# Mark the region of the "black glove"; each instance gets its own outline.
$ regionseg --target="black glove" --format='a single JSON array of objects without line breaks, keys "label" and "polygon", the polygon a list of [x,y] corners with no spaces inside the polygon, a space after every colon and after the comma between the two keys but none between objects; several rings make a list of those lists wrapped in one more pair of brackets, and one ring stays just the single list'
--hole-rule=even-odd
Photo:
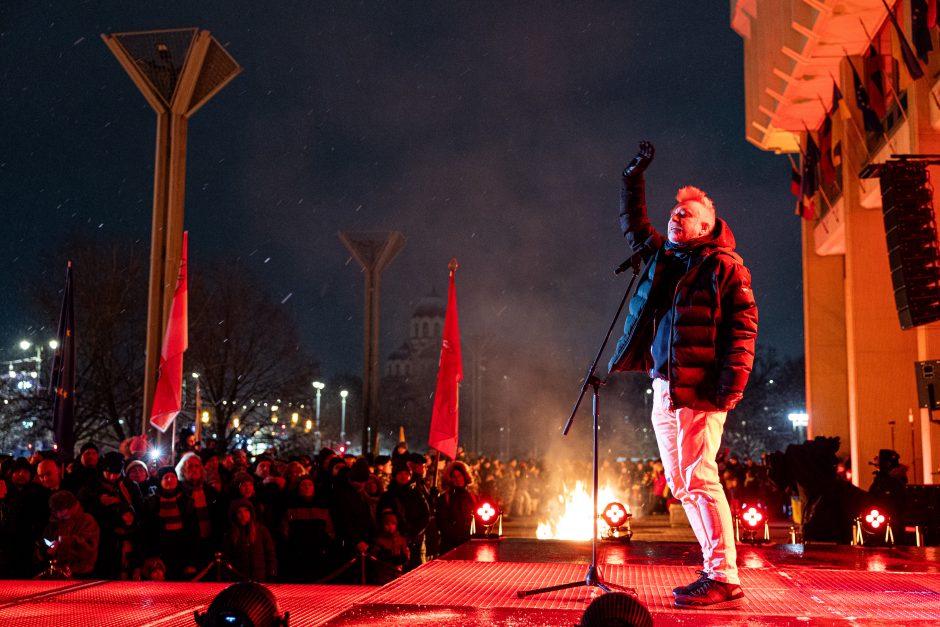
[{"label": "black glove", "polygon": [[623,177],[627,178],[631,178],[639,176],[643,173],[653,160],[655,153],[655,148],[651,142],[644,140],[639,143],[639,148],[638,152],[631,162],[626,167],[623,172]]}]

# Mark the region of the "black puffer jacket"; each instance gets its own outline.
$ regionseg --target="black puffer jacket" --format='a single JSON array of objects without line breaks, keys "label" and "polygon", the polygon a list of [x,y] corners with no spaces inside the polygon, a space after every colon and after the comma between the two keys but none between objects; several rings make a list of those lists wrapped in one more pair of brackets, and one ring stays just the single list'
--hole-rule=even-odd
[{"label": "black puffer jacket", "polygon": [[[706,411],[722,410],[723,398],[743,393],[752,368],[757,328],[757,310],[750,284],[750,275],[741,258],[734,252],[735,240],[728,225],[719,218],[710,238],[689,252],[686,271],[679,281],[674,294],[665,296],[671,299],[673,327],[668,363],[670,392],[674,406]],[[654,332],[653,304],[648,302],[652,294],[655,299],[662,282],[662,258],[668,254],[664,236],[653,227],[647,216],[643,178],[625,180],[621,198],[620,222],[624,235],[635,252],[645,247],[644,258],[650,261],[630,303],[623,334],[609,365],[609,371],[648,371],[652,365],[650,350]]]}]

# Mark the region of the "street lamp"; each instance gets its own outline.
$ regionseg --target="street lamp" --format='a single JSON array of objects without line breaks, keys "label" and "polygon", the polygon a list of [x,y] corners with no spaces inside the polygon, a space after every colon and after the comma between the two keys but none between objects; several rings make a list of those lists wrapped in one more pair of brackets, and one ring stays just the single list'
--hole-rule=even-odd
[{"label": "street lamp", "polygon": [[316,450],[319,451],[321,446],[320,425],[320,407],[321,391],[325,388],[325,384],[319,381],[314,381],[312,384],[316,390],[315,413],[315,434]]},{"label": "street lamp", "polygon": [[59,343],[57,340],[53,339],[48,342],[48,344],[49,348],[54,351],[58,349]]},{"label": "street lamp", "polygon": [[19,342],[19,348],[24,351],[25,351],[29,350],[32,345],[30,341],[24,339]]},{"label": "street lamp", "polygon": [[341,442],[345,445],[346,436],[345,431],[346,402],[348,394],[348,390],[340,390],[341,402],[341,432],[340,434]]},{"label": "street lamp", "polygon": [[788,414],[788,418],[791,422],[795,430],[797,430],[800,435],[801,439],[805,439],[805,431],[808,426],[808,414],[804,412],[794,412]]}]

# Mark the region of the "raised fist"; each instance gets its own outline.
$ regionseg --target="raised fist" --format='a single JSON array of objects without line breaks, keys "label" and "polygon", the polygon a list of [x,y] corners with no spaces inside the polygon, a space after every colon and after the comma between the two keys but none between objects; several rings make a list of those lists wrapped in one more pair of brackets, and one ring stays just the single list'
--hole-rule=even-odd
[{"label": "raised fist", "polygon": [[651,163],[655,154],[655,148],[651,142],[644,140],[639,143],[639,148],[636,155],[623,171],[623,177],[628,178],[641,175]]}]

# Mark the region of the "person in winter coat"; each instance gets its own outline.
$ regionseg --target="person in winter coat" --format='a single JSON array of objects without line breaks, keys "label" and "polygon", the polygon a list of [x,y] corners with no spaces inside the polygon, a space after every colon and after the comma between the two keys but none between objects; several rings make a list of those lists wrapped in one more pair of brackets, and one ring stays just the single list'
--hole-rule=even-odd
[{"label": "person in winter coat", "polygon": [[99,528],[94,518],[84,511],[77,498],[69,491],[61,490],[50,495],[48,506],[51,512],[50,520],[43,533],[44,557],[57,560],[59,568],[67,568],[74,577],[88,576],[94,568],[98,556]]},{"label": "person in winter coat", "polygon": [[229,506],[231,529],[226,535],[223,545],[226,557],[238,573],[252,581],[261,583],[274,580],[277,574],[277,562],[275,545],[268,529],[256,520],[255,507],[247,499],[235,499]]},{"label": "person in winter coat", "polygon": [[162,559],[166,578],[172,581],[182,580],[186,554],[191,552],[188,542],[195,534],[186,532],[182,513],[184,504],[175,469],[171,466],[163,466],[157,472],[158,490],[146,499],[144,507],[142,542],[140,552],[143,559],[158,557]]},{"label": "person in winter coat", "polygon": [[753,363],[757,326],[757,309],[751,288],[750,273],[735,250],[735,239],[727,223],[716,215],[714,203],[702,190],[691,186],[678,189],[675,206],[670,210],[666,237],[653,227],[647,215],[643,172],[653,160],[654,148],[649,142],[641,142],[639,152],[623,172],[620,213],[621,228],[633,254],[648,262],[630,303],[624,330],[609,365],[610,372],[648,371],[653,380],[654,398],[652,420],[669,487],[683,505],[703,552],[704,573],[695,583],[674,589],[676,607],[713,607],[737,605],[744,600],[736,565],[735,541],[730,509],[720,482],[716,460],[727,413],[741,400]]},{"label": "person in winter coat", "polygon": [[304,583],[314,582],[329,574],[335,552],[335,533],[328,505],[316,496],[314,479],[309,475],[302,475],[288,500],[288,505],[282,520],[281,531],[284,542],[284,564],[283,573],[285,581]]},{"label": "person in winter coat", "polygon": [[124,476],[124,457],[118,452],[114,451],[105,454],[98,480],[87,482],[78,495],[84,509],[95,518],[100,530],[98,558],[95,569],[95,576],[104,579],[128,579],[132,568],[133,555],[132,554],[137,522],[134,504],[142,501],[136,484],[126,482]]},{"label": "person in winter coat", "polygon": [[408,569],[413,569],[421,564],[421,546],[423,542],[426,528],[429,522],[430,512],[429,506],[425,498],[412,481],[412,472],[407,463],[399,461],[393,467],[393,478],[388,490],[380,497],[377,510],[380,514],[389,509],[396,515],[398,531],[405,537],[408,542],[410,557]]},{"label": "person in winter coat", "polygon": [[402,572],[405,565],[409,562],[410,552],[407,541],[397,530],[397,517],[390,509],[380,513],[380,530],[370,550],[370,554],[377,560],[376,581],[377,585],[383,585],[398,577]]},{"label": "person in winter coat", "polygon": [[471,524],[473,519],[475,503],[474,499],[467,488],[472,482],[470,471],[465,463],[460,461],[453,461],[446,466],[443,474],[442,485],[443,490],[437,500],[437,510],[436,519],[441,538],[440,545],[440,554],[445,553],[469,540],[471,536]]}]

